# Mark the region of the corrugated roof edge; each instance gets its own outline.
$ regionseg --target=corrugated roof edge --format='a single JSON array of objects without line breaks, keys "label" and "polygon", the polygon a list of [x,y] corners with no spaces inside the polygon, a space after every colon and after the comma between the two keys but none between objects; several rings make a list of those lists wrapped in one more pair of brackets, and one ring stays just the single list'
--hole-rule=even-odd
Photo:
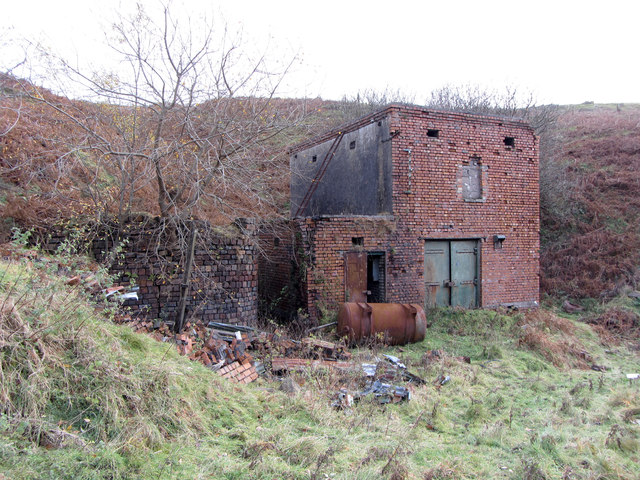
[{"label": "corrugated roof edge", "polygon": [[533,128],[523,119],[501,116],[458,111],[432,109],[427,107],[410,104],[396,103],[392,103],[372,113],[366,115],[352,122],[346,123],[325,132],[308,140],[297,144],[289,148],[286,152],[290,155],[301,151],[318,144],[326,141],[342,133],[348,133],[387,116],[393,110],[418,111],[432,113],[438,115],[453,117],[457,116],[467,121],[472,120],[478,122],[489,121],[499,123],[511,124],[520,128],[524,127],[528,129],[533,133]]}]

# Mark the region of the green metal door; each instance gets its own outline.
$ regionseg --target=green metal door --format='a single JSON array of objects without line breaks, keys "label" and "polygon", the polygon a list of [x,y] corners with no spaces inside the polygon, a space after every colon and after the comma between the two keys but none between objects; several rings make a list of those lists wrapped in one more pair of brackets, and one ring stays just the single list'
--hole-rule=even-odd
[{"label": "green metal door", "polygon": [[460,306],[466,308],[472,308],[477,306],[477,276],[478,266],[477,247],[477,240],[435,240],[425,242],[425,304],[428,309],[437,306]]},{"label": "green metal door", "polygon": [[451,255],[451,306],[460,306],[464,308],[472,308],[477,306],[477,242],[473,240],[467,240],[465,241],[451,241],[450,247]]},{"label": "green metal door", "polygon": [[426,298],[425,303],[428,308],[432,308],[436,306],[446,306],[450,305],[450,287],[446,284],[450,279],[450,241],[427,241],[425,245],[425,271],[424,275],[425,279]]}]

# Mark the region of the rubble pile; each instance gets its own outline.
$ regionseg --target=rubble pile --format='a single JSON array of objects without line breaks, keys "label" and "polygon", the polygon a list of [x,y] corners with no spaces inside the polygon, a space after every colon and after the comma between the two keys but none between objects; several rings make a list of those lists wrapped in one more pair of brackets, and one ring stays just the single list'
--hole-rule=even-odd
[{"label": "rubble pile", "polygon": [[174,341],[178,352],[218,372],[224,377],[238,383],[249,383],[255,380],[268,369],[273,373],[278,374],[320,365],[337,368],[353,368],[352,364],[347,361],[352,357],[343,345],[309,337],[298,341],[273,333],[262,332],[251,327],[213,322],[207,324],[186,322],[183,333],[175,335],[171,324],[159,321],[153,321],[142,318],[133,318],[128,315],[119,315],[116,319],[117,323],[128,325],[138,333],[145,333],[162,342]]}]

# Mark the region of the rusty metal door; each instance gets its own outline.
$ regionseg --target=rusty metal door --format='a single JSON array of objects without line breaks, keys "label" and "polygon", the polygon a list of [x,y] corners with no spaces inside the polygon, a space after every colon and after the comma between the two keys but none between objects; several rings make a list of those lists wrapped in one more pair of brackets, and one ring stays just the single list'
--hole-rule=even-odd
[{"label": "rusty metal door", "polygon": [[367,252],[363,251],[345,252],[345,301],[352,302],[367,302]]},{"label": "rusty metal door", "polygon": [[425,242],[425,304],[428,309],[437,306],[460,306],[466,308],[472,308],[477,306],[477,240],[467,240],[453,241],[447,240]]},{"label": "rusty metal door", "polygon": [[450,241],[427,241],[425,245],[425,273],[424,271],[426,295],[425,303],[428,308],[432,308],[438,306],[446,306],[450,305],[450,289],[447,284],[451,277],[450,272]]},{"label": "rusty metal door", "polygon": [[477,306],[477,241],[473,240],[467,240],[465,241],[451,241],[451,306],[460,306],[464,308],[472,308]]}]

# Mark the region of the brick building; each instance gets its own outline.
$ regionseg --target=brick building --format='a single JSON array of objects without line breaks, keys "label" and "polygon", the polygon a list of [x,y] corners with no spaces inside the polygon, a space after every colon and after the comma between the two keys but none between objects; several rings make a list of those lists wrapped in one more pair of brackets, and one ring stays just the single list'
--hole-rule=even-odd
[{"label": "brick building", "polygon": [[[539,300],[539,197],[538,144],[532,129],[523,121],[460,113],[435,111],[416,106],[390,105],[382,110],[291,149],[291,222],[294,242],[268,244],[272,254],[282,259],[272,265],[289,265],[294,251],[304,251],[304,260],[296,259],[304,269],[304,302],[313,318],[325,307],[332,309],[344,301],[421,303],[430,306],[494,307],[498,306],[535,307]],[[269,265],[260,275],[269,279]],[[283,285],[269,285],[272,291]]]},{"label": "brick building", "polygon": [[[133,316],[140,315],[171,322],[176,320],[180,301],[185,259],[185,251],[177,246],[175,238],[188,234],[176,232],[172,226],[167,226],[160,217],[141,217],[137,220],[131,219],[126,222],[121,232],[114,224],[111,229],[104,226],[92,234],[87,233],[83,242],[95,259],[109,266],[109,273],[114,276],[117,284],[126,285],[135,284],[138,288],[138,300],[127,300],[124,305],[130,309]],[[206,324],[211,321],[250,325],[255,324],[258,311],[258,290],[257,253],[254,239],[255,229],[253,220],[237,219],[234,224],[224,227],[212,227],[205,222],[196,222],[198,233],[186,305],[186,319]],[[50,230],[40,235],[41,245],[48,251],[55,251],[72,236],[65,230]],[[108,260],[119,232],[122,250],[114,259]]]}]

